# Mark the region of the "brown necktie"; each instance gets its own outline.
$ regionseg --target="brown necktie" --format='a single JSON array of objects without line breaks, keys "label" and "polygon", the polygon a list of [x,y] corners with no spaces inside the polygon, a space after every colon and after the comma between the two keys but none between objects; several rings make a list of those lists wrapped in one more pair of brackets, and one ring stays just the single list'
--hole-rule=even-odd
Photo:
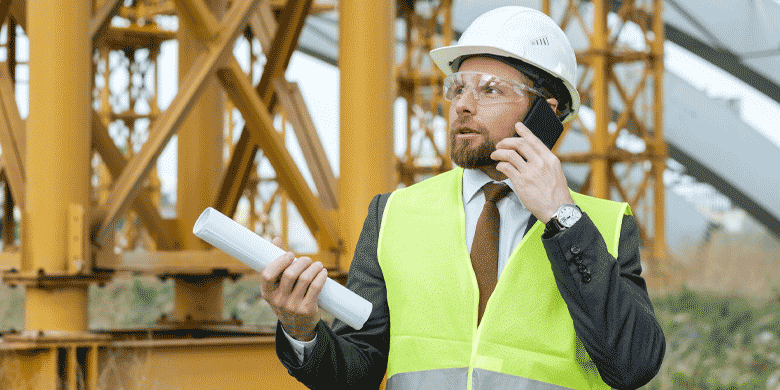
[{"label": "brown necktie", "polygon": [[490,182],[484,185],[483,190],[486,200],[485,204],[477,222],[470,255],[478,284],[480,297],[479,304],[478,321],[481,321],[487,302],[497,283],[497,270],[499,239],[500,215],[495,203],[502,198],[512,189],[504,184]]}]

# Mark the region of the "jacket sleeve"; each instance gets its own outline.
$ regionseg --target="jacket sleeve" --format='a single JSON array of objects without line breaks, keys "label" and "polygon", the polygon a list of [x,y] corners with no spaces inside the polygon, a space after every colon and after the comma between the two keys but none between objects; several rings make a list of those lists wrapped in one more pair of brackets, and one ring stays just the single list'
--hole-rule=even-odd
[{"label": "jacket sleeve", "polygon": [[290,374],[311,389],[378,389],[386,371],[389,347],[389,313],[387,303],[385,284],[377,256],[377,243],[382,216],[389,194],[376,195],[370,203],[369,211],[356,247],[355,253],[349,272],[346,287],[373,303],[372,312],[361,330],[357,330],[336,319],[331,329],[321,320],[316,327],[317,340],[311,355],[300,365],[291,346],[282,333],[281,325],[277,324],[276,339],[276,347],[277,355]]},{"label": "jacket sleeve", "polygon": [[629,215],[623,216],[617,260],[609,253],[603,238],[590,218],[584,212],[582,218],[570,228],[551,238],[542,238],[553,271],[557,286],[570,312],[576,333],[596,366],[604,382],[615,388],[638,388],[650,381],[660,369],[666,346],[662,329],[655,317],[644,279],[640,276],[642,269],[640,262],[639,247],[640,241],[636,219]]}]

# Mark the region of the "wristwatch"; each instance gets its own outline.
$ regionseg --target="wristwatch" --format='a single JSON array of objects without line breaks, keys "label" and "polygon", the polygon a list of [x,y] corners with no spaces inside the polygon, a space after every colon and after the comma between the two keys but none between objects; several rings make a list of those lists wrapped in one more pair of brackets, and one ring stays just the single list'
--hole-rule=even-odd
[{"label": "wristwatch", "polygon": [[582,216],[582,211],[576,204],[564,204],[559,207],[555,214],[551,218],[546,225],[544,233],[546,237],[551,237],[573,226]]}]

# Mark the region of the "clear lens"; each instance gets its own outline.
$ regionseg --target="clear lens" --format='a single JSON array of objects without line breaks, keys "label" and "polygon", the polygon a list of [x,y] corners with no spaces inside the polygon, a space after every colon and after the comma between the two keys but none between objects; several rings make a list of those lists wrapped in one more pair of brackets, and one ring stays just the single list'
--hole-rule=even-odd
[{"label": "clear lens", "polygon": [[443,85],[443,90],[445,99],[454,103],[467,93],[472,92],[475,100],[480,104],[489,104],[519,102],[525,97],[524,90],[535,94],[541,96],[539,92],[523,84],[510,80],[506,80],[493,75],[479,72],[456,72],[445,78]]}]

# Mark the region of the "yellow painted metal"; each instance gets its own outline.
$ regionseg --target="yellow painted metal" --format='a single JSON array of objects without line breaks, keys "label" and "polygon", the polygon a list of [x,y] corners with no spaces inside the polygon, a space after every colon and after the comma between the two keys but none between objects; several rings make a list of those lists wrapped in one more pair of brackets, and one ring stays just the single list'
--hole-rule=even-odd
[{"label": "yellow painted metal", "polygon": [[448,113],[449,103],[443,98],[441,86],[444,76],[429,60],[428,52],[433,48],[449,45],[453,42],[452,17],[452,1],[442,0],[434,7],[425,7],[425,12],[417,12],[414,6],[414,1],[405,1],[401,3],[399,17],[405,20],[405,46],[404,57],[400,59],[396,74],[396,81],[399,97],[403,98],[406,104],[406,134],[405,149],[397,164],[400,182],[407,186],[426,178],[449,170],[453,166],[450,157],[446,121],[438,121],[439,113]]},{"label": "yellow painted metal", "polygon": [[98,382],[99,352],[97,344],[92,344],[88,350],[87,357],[86,356],[87,364],[87,376],[86,374],[87,389],[91,389],[98,390]]},{"label": "yellow painted metal", "polygon": [[[591,47],[577,53],[578,62],[593,74],[590,85],[579,85],[583,103],[594,109],[596,124],[592,130],[580,120],[575,121],[590,139],[590,150],[586,153],[564,153],[558,155],[563,163],[590,163],[590,173],[581,189],[597,197],[621,200],[630,203],[639,223],[640,234],[648,254],[645,258],[649,265],[646,277],[649,287],[662,288],[666,282],[664,266],[666,255],[664,223],[665,218],[663,173],[667,156],[666,145],[663,135],[663,55],[664,33],[662,0],[642,1],[638,0],[624,1],[617,5],[607,0],[593,0],[593,29],[589,33],[577,1],[568,0],[561,25],[564,31],[574,19],[589,35]],[[608,30],[606,21],[610,6],[619,19],[632,22],[641,29],[646,45],[643,51],[618,43],[615,37],[618,32]],[[618,149],[617,144],[618,135],[629,132],[644,142],[647,148],[644,152],[634,153]],[[616,93],[623,107],[610,107],[609,93]],[[550,9],[549,0],[543,0],[542,7],[547,13]],[[588,77],[582,77],[579,83],[587,83]],[[627,23],[616,23],[618,30]]]},{"label": "yellow painted metal", "polygon": [[87,330],[87,318],[88,311],[87,298],[87,285],[77,285],[75,286],[62,286],[51,288],[40,288],[28,286],[25,296],[25,328],[31,330],[55,330],[76,331]]},{"label": "yellow painted metal", "polygon": [[[219,33],[219,26],[218,19],[222,16],[224,5],[217,1],[213,0],[174,0],[177,6],[180,22],[179,33],[186,32],[185,35],[196,36],[198,41],[208,42],[214,39]],[[183,43],[180,38],[179,44],[186,43],[192,44],[194,41],[187,42],[186,39]],[[183,31],[181,21],[186,21],[186,25]]]},{"label": "yellow painted metal", "polygon": [[7,182],[10,186],[15,201],[20,207],[24,207],[25,193],[25,174],[24,170],[25,156],[25,143],[24,124],[20,118],[14,97],[12,80],[10,71],[4,67],[0,67],[0,145],[3,151],[2,156]]},{"label": "yellow painted metal", "polygon": [[0,348],[0,388],[12,390],[53,390],[58,388],[59,380],[58,375],[57,350],[50,348],[36,348],[33,344],[23,348]]},{"label": "yellow painted metal", "polygon": [[[141,191],[133,205],[133,210],[136,212],[149,233],[155,241],[157,249],[164,250],[171,250],[178,247],[178,231],[174,229],[168,229],[165,225],[157,206],[154,202],[148,191]],[[109,134],[108,129],[102,121],[99,115],[93,111],[92,122],[92,147],[97,151],[110,175],[114,178],[118,177],[127,165],[126,159],[122,152],[114,143]],[[108,105],[107,87],[103,96],[104,106]]]},{"label": "yellow painted metal", "polygon": [[[217,80],[212,76],[204,82],[203,90],[178,131],[177,216],[181,229],[181,249],[207,249],[209,245],[188,232],[202,212],[211,205],[211,201],[219,186],[219,178],[222,171],[223,121],[223,107],[224,95]],[[184,79],[199,56],[208,52],[202,47],[219,34],[219,25],[216,18],[221,18],[225,7],[224,1],[210,0],[207,4],[200,0],[178,1],[180,13],[178,34],[179,76]],[[174,277],[174,294],[173,320],[181,321],[187,319],[197,321],[220,320],[222,316],[222,277]]]},{"label": "yellow painted metal", "polygon": [[27,9],[25,0],[12,0],[9,11],[10,15],[16,22],[19,25],[27,32]]},{"label": "yellow painted metal", "polygon": [[[96,252],[96,267],[104,269],[109,269],[120,272],[149,275],[174,275],[178,274],[207,275],[218,271],[222,273],[237,274],[245,274],[255,272],[247,266],[218,249],[202,250],[184,250],[144,252],[128,251],[117,254],[107,249]],[[336,266],[336,254],[326,251],[312,254],[301,253],[297,255],[310,257],[314,261],[321,261],[326,268],[333,270]],[[4,264],[13,265],[18,259],[18,255],[2,253],[0,257],[0,269],[4,268]]]},{"label": "yellow painted metal", "polygon": [[110,20],[122,3],[122,0],[106,0],[96,11],[90,22],[90,38],[94,41],[96,37],[105,31],[109,24]]},{"label": "yellow painted metal", "polygon": [[652,262],[655,266],[655,270],[659,280],[655,281],[652,287],[661,288],[667,287],[669,282],[667,273],[668,269],[667,248],[665,238],[665,187],[663,177],[668,153],[664,136],[663,117],[663,111],[664,55],[665,30],[663,16],[663,0],[653,0],[653,16],[652,29],[655,36],[651,46],[653,73],[654,77],[653,82],[654,97],[653,104],[654,108],[653,112],[654,120],[653,139],[650,148],[655,157],[652,162],[652,171],[654,183],[654,195],[653,199],[654,209],[654,235],[652,249],[653,257]]},{"label": "yellow painted metal", "polygon": [[339,10],[340,124],[340,171],[339,192],[340,226],[345,256],[341,264],[344,270],[349,269],[352,257],[367,211],[369,202],[374,195],[391,191],[394,187],[395,159],[393,147],[393,75],[391,65],[394,58],[394,21],[395,1],[369,2],[361,0],[340,0],[338,6]]},{"label": "yellow painted metal", "polygon": [[[224,95],[217,80],[212,77],[204,82],[203,90],[190,110],[178,131],[177,206],[177,216],[183,227],[191,227],[205,208],[210,207],[213,196],[216,192],[222,170],[223,118],[223,107]],[[197,36],[203,33],[198,31],[202,23],[195,23],[189,18],[194,15],[188,14],[187,17],[180,17],[178,35],[179,51],[179,77],[184,80],[198,56],[206,52]],[[224,1],[212,0],[208,2],[210,11],[204,13],[210,16],[214,24],[213,28],[218,30],[218,24],[214,19],[214,15],[220,19],[223,13]],[[206,249],[208,245],[190,233],[182,236],[182,247],[188,249]],[[181,5],[196,3],[203,5],[202,0],[179,1]]]},{"label": "yellow painted metal", "polygon": [[[15,234],[16,222],[14,216],[14,199],[10,188],[6,182],[4,190],[4,200],[2,222],[2,238],[4,251],[8,249],[15,248]],[[2,260],[0,260],[0,270],[3,269]]]},{"label": "yellow painted metal", "polygon": [[207,51],[200,54],[185,78],[179,83],[180,87],[179,92],[164,113],[155,121],[145,145],[118,178],[104,207],[96,211],[92,221],[92,226],[97,226],[97,240],[100,244],[106,240],[106,235],[110,233],[116,220],[127,208],[137,195],[143,180],[148,173],[186,114],[191,110],[194,98],[199,95],[205,82],[224,55],[229,53],[236,36],[240,33],[255,5],[255,1],[244,0],[235,2],[228,13],[223,19],[220,34],[215,41],[210,43]]},{"label": "yellow painted metal", "polygon": [[[302,390],[306,387],[288,374],[277,358],[272,337],[234,337],[218,339],[202,339],[138,341],[116,342],[109,344],[108,348],[101,349],[100,367],[106,388],[203,389],[257,389]],[[112,369],[108,364],[112,364],[115,370],[104,372]],[[122,367],[121,371],[115,367]]]},{"label": "yellow painted metal", "polygon": [[20,260],[21,254],[20,252],[2,251],[0,254],[0,272],[4,271],[8,271],[14,269],[19,270],[21,264]]},{"label": "yellow painted metal", "polygon": [[284,78],[280,77],[272,81],[273,85],[285,114],[285,118],[289,121],[292,126],[308,167],[316,186],[320,200],[326,209],[338,209],[338,195],[335,176],[329,163],[318,134],[304,102],[301,92],[296,83],[287,82]]},{"label": "yellow painted metal", "polygon": [[321,250],[334,250],[338,248],[338,235],[335,224],[312,192],[286,148],[284,140],[275,129],[271,118],[259,95],[252,86],[250,81],[235,59],[226,60],[226,67],[219,70],[217,74],[230,98],[241,112],[247,124],[246,126],[263,150],[277,174],[277,181],[286,189],[290,198],[296,205],[304,221],[315,236],[321,232],[322,236],[319,242]]},{"label": "yellow painted metal", "polygon": [[12,0],[0,0],[0,20],[4,21],[9,12],[10,6],[11,6]]},{"label": "yellow painted metal", "polygon": [[609,79],[611,46],[608,35],[607,22],[607,7],[605,0],[594,1],[593,32],[590,38],[590,47],[594,55],[590,65],[593,72],[592,92],[593,94],[592,105],[596,118],[596,123],[593,136],[591,138],[590,193],[597,198],[610,199],[609,182],[609,173],[610,167],[607,160],[606,152],[612,146],[607,144],[609,135],[608,130],[611,119],[611,112],[609,102],[609,90],[608,85]]},{"label": "yellow painted metal", "polygon": [[[26,185],[25,229],[27,235],[23,255],[29,268],[23,271],[60,273],[68,271],[68,210],[73,203],[89,211],[90,197],[90,181],[91,65],[92,44],[87,33],[91,14],[91,4],[87,2],[73,3],[67,0],[28,0],[28,10],[31,28],[28,32],[30,43],[30,112],[27,121]],[[87,290],[83,285],[48,290],[29,286],[25,298],[25,325],[27,329],[39,329],[80,331],[87,329]],[[88,240],[82,240],[81,251],[85,257],[90,255]],[[86,224],[82,224],[81,237],[90,237]]]},{"label": "yellow painted metal", "polygon": [[[311,7],[312,0],[289,0],[280,17],[279,24],[287,27],[274,35],[260,81],[256,88],[257,93],[269,113],[274,111],[275,103],[271,80],[283,76],[296,46],[306,18]],[[215,200],[214,207],[229,216],[233,216],[246,184],[252,168],[260,141],[253,133],[244,128],[237,144],[233,151],[220,187],[220,191]],[[312,206],[316,203],[298,204],[299,208]],[[268,20],[263,17],[254,20],[263,22]],[[265,33],[269,32],[271,27],[265,27]],[[332,246],[329,242],[324,246]],[[263,11],[261,6],[260,11],[262,16]]]},{"label": "yellow painted metal", "polygon": [[65,374],[66,377],[65,380],[67,384],[66,390],[77,390],[78,382],[78,376],[77,372],[78,368],[77,351],[75,347],[72,346],[68,348],[65,348],[66,360],[67,360],[66,365],[67,370]]},{"label": "yellow painted metal", "polygon": [[86,231],[85,220],[85,213],[84,206],[80,204],[71,204],[68,209],[67,232],[67,263],[66,268],[68,273],[74,274],[81,273],[86,267],[91,268],[91,264],[86,264],[87,257],[85,251],[85,241],[83,233]]}]

